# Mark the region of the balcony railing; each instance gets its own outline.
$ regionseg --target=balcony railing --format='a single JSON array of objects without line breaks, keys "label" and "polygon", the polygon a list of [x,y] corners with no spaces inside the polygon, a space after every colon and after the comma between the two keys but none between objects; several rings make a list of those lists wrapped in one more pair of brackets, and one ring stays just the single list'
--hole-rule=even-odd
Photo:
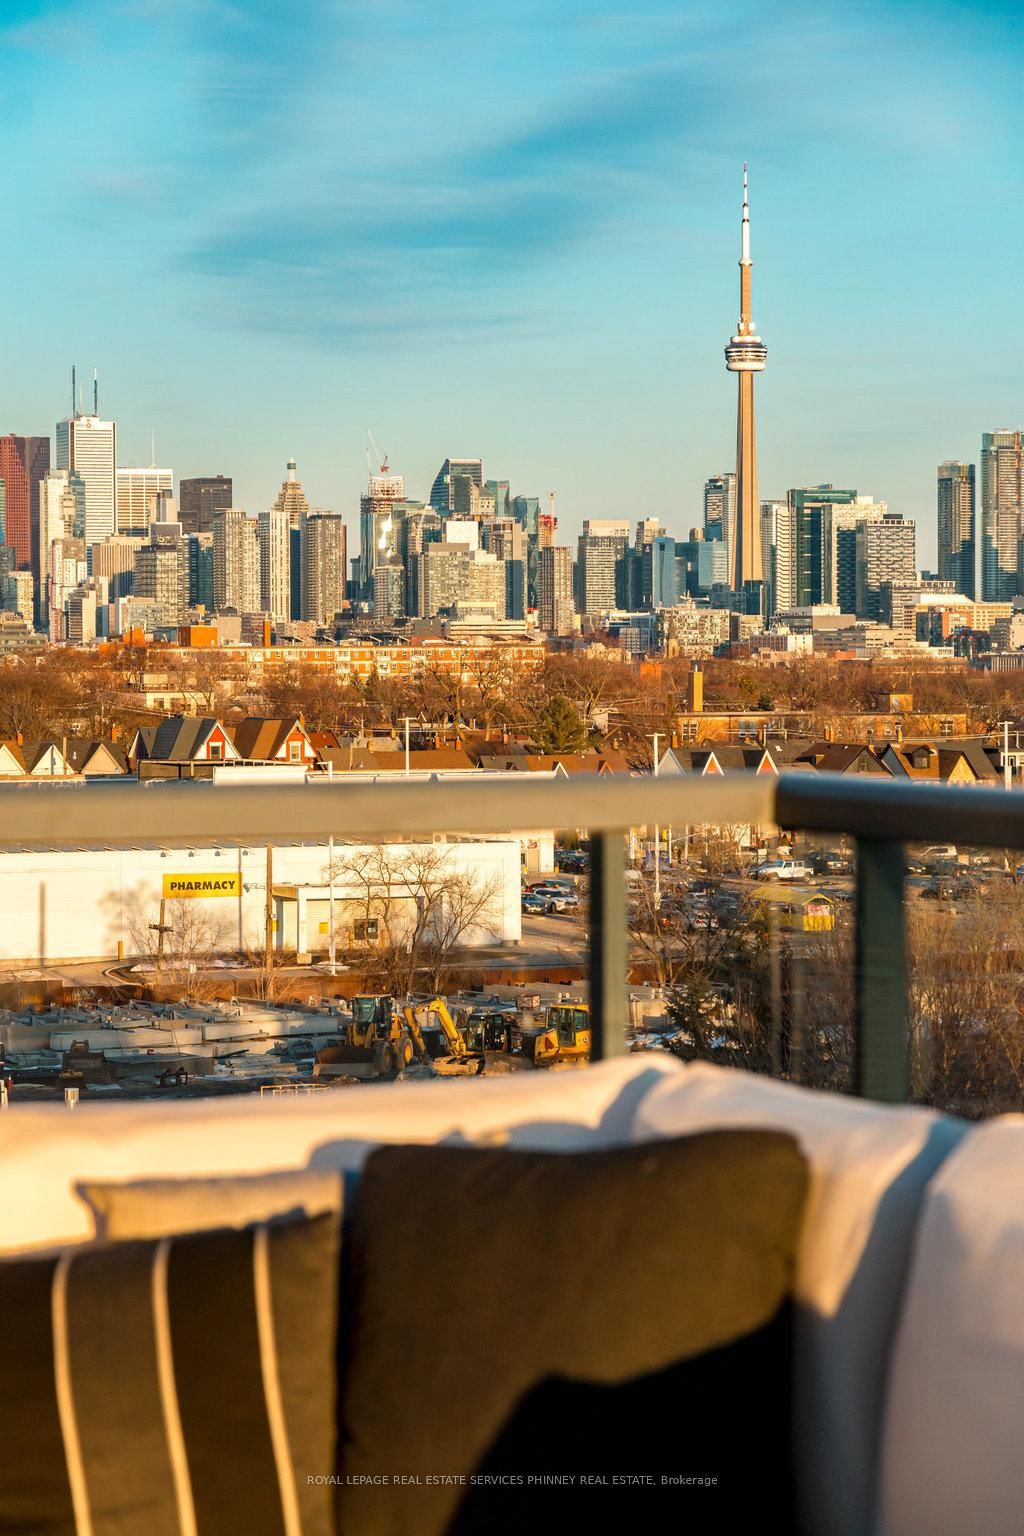
[{"label": "balcony railing", "polygon": [[779,827],[794,831],[850,835],[856,845],[854,1092],[880,1101],[905,1102],[909,1093],[907,950],[904,915],[905,843],[947,841],[979,847],[1024,850],[1024,796],[999,790],[898,783],[833,775],[794,774],[696,779],[674,777],[530,782],[495,776],[475,782],[348,783],[326,779],[311,785],[238,784],[229,786],[156,781],[89,785],[84,792],[68,793],[58,786],[0,786],[0,847],[113,845],[147,837],[169,846],[211,841],[269,842],[428,835],[437,832],[480,836],[540,828],[585,828],[591,837],[589,960],[594,1060],[626,1051],[628,924],[625,876],[627,828],[645,825]]}]

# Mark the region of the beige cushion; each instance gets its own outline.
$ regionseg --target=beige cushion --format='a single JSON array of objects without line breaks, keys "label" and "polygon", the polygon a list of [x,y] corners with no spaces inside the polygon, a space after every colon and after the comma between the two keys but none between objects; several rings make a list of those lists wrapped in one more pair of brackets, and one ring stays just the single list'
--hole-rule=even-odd
[{"label": "beige cushion", "polygon": [[741,1126],[786,1129],[796,1136],[810,1163],[810,1189],[796,1271],[797,1353],[794,1393],[800,1494],[807,1532],[831,1536],[862,1536],[870,1530],[876,1491],[878,1443],[888,1357],[917,1217],[926,1183],[962,1133],[960,1126],[924,1109],[884,1107],[862,1100],[808,1091],[742,1071],[693,1064],[679,1080],[658,1084],[639,1106],[636,1124],[637,1138],[673,1136],[716,1127]]},{"label": "beige cushion", "polygon": [[892,1360],[882,1456],[882,1533],[886,1536],[961,1536],[967,1532],[995,1536],[1018,1536],[1024,1521],[1024,1116],[1012,1115],[974,1127],[930,1185],[923,1210]]},{"label": "beige cushion", "polygon": [[126,1183],[86,1183],[78,1190],[95,1215],[97,1238],[109,1240],[149,1239],[224,1228],[239,1229],[285,1217],[314,1216],[342,1211],[343,1181],[338,1172],[316,1170],[265,1174],[260,1176],[220,1179],[143,1180]]},{"label": "beige cushion", "polygon": [[628,1141],[637,1105],[653,1084],[683,1069],[666,1057],[644,1054],[570,1071],[526,1070],[495,1077],[358,1085],[293,1099],[234,1096],[225,1100],[83,1104],[71,1112],[63,1105],[13,1105],[0,1119],[0,1252],[23,1251],[87,1240],[93,1236],[93,1217],[76,1192],[77,1185],[150,1179],[207,1178],[303,1169],[344,1170],[358,1168],[372,1146],[395,1142],[504,1143],[537,1149],[616,1145]]}]

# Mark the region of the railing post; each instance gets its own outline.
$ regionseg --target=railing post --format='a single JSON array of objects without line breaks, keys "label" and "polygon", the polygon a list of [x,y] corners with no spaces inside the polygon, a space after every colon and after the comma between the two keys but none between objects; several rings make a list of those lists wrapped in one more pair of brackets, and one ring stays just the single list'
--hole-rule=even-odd
[{"label": "railing post", "polygon": [[591,1059],[597,1061],[624,1054],[626,1049],[626,1028],[627,916],[625,890],[625,833],[603,832],[591,836],[589,932],[590,992],[592,1038]]},{"label": "railing post", "polygon": [[904,898],[905,856],[901,842],[871,837],[856,838],[856,940],[855,959],[856,1009],[853,1077],[854,1092],[869,1099],[892,1103],[905,1103],[909,1096],[909,1051],[907,1009],[907,973]]}]

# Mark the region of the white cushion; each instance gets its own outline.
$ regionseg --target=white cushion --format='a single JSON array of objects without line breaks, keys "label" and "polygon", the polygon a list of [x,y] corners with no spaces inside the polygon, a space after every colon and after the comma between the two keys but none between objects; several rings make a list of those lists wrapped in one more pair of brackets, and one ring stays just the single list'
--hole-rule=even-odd
[{"label": "white cushion", "polygon": [[993,1536],[1017,1536],[1024,1523],[1024,1117],[1015,1114],[974,1127],[931,1184],[923,1210],[892,1360],[883,1446],[881,1531],[887,1536],[961,1536],[968,1531]]},{"label": "white cushion", "polygon": [[958,1138],[961,1127],[925,1109],[884,1107],[866,1101],[805,1090],[742,1071],[695,1064],[685,1069],[681,1080],[659,1083],[638,1107],[636,1138],[671,1136],[722,1126],[768,1127],[792,1131],[810,1161],[810,1188],[795,1279],[797,1319],[794,1425],[801,1502],[806,1531],[826,1536],[863,1536],[871,1527],[877,1480],[877,1447],[887,1359],[908,1260],[913,1227],[926,1182]]},{"label": "white cushion", "polygon": [[388,1142],[488,1141],[541,1149],[607,1145],[628,1141],[637,1104],[653,1084],[682,1069],[668,1058],[646,1053],[573,1070],[525,1070],[494,1077],[351,1086],[299,1098],[238,1096],[222,1099],[127,1104],[13,1105],[0,1118],[0,1252],[34,1249],[90,1239],[93,1229],[90,1211],[74,1190],[79,1183],[250,1174],[307,1167],[344,1170],[358,1167],[371,1147]]}]

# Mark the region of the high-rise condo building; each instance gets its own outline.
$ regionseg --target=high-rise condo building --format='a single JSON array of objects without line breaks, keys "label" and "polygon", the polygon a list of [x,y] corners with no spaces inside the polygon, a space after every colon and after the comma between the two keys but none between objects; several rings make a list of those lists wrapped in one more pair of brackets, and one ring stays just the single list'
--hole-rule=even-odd
[{"label": "high-rise condo building", "polygon": [[31,570],[38,578],[41,574],[39,485],[50,469],[50,441],[45,437],[10,434],[0,437],[0,478],[5,482],[6,498],[6,543],[13,549],[15,567]]},{"label": "high-rise condo building", "polygon": [[213,594],[215,611],[222,611],[229,608],[241,613],[258,611],[260,607],[260,565],[257,523],[248,518],[242,508],[226,508],[215,513],[213,531]]},{"label": "high-rise condo building", "polygon": [[822,549],[822,603],[837,605],[844,614],[856,612],[857,590],[856,532],[863,523],[879,523],[888,513],[887,503],[874,501],[871,496],[858,494],[850,503],[825,503],[821,515]]},{"label": "high-rise condo building", "polygon": [[287,473],[273,506],[259,515],[258,524],[259,530],[262,610],[270,614],[274,622],[288,621],[292,616],[292,530],[301,530],[304,518],[310,514],[310,505],[296,474],[296,460],[290,459],[287,464]]},{"label": "high-rise condo building", "polygon": [[717,540],[729,545],[735,514],[736,475],[733,471],[710,476],[706,481],[704,488],[704,511],[703,516],[704,538],[708,540]]},{"label": "high-rise condo building", "polygon": [[439,469],[432,486],[429,499],[430,505],[440,512],[465,517],[470,515],[471,487],[483,488],[482,460],[478,459],[460,458],[447,458]]},{"label": "high-rise condo building", "polygon": [[347,583],[347,532],[344,519],[339,515],[319,510],[305,517],[302,534],[303,619],[320,627],[331,627],[337,613],[344,609]]},{"label": "high-rise condo building", "polygon": [[754,408],[754,375],[766,366],[767,350],[757,333],[751,314],[751,288],[750,225],[747,185],[747,168],[744,164],[740,270],[741,275],[740,316],[737,332],[725,350],[727,369],[738,374],[737,450],[736,469],[736,509],[733,541],[730,549],[732,589],[739,593],[747,583],[762,581],[761,548]]},{"label": "high-rise condo building", "polygon": [[619,563],[628,548],[629,536],[629,520],[599,520],[589,519],[584,521],[583,531],[578,540],[576,576],[577,580],[576,600],[579,612],[591,614],[611,611],[618,606],[618,594],[621,588],[617,581]]},{"label": "high-rise condo building", "polygon": [[573,629],[574,602],[573,597],[572,549],[565,546],[549,546],[540,550],[538,560],[538,623],[541,630],[555,636],[569,635]]},{"label": "high-rise condo building", "polygon": [[101,542],[116,532],[116,427],[114,422],[103,420],[99,415],[94,390],[94,414],[86,415],[80,411],[56,424],[56,467],[73,471],[85,485],[84,537],[86,545]]},{"label": "high-rise condo building", "polygon": [[937,482],[938,574],[941,579],[954,581],[955,591],[974,599],[976,591],[975,483],[975,465],[956,461],[945,461],[938,467]]},{"label": "high-rise condo building", "polygon": [[179,486],[179,512],[184,533],[212,533],[216,513],[231,507],[233,503],[233,482],[231,477],[220,474],[215,476],[195,477],[181,480]]},{"label": "high-rise condo building", "polygon": [[887,513],[880,520],[860,522],[856,530],[856,613],[858,617],[891,622],[891,592],[893,587],[913,585],[917,577],[916,556],[916,528],[913,520],[905,520],[899,514]]},{"label": "high-rise condo building", "polygon": [[677,599],[676,574],[676,542],[674,538],[659,534],[643,545],[641,554],[642,574],[642,603],[644,608],[653,610],[675,606]]},{"label": "high-rise condo building", "polygon": [[378,563],[391,564],[399,555],[401,536],[399,505],[405,503],[405,484],[403,476],[390,473],[389,461],[384,457],[377,474],[370,474],[367,493],[360,498],[359,598],[372,603],[374,593],[373,576]]},{"label": "high-rise condo building", "polygon": [[981,453],[982,553],[982,601],[1008,601],[1020,591],[1018,572],[1024,510],[1024,459],[1021,431],[1005,428],[983,433]]},{"label": "high-rise condo building", "polygon": [[116,533],[131,537],[147,537],[154,514],[154,504],[159,496],[173,493],[173,473],[170,469],[153,466],[142,468],[119,466],[116,470]]},{"label": "high-rise condo building", "polygon": [[[39,483],[39,523],[40,571],[37,618],[40,627],[55,639],[63,639],[63,615],[59,634],[54,634],[49,621],[50,594],[55,572],[49,554],[54,541],[81,540],[84,527],[85,485],[68,470],[51,469]],[[67,593],[62,589],[58,604],[62,610]],[[81,555],[84,560],[84,542]],[[71,585],[77,585],[78,576]]]},{"label": "high-rise condo building", "polygon": [[817,486],[791,489],[786,496],[792,527],[793,553],[792,580],[793,604],[781,604],[777,607],[807,607],[834,600],[823,595],[832,589],[832,513],[834,508],[855,503],[858,495],[856,489],[837,489],[828,483]]},{"label": "high-rise condo building", "polygon": [[794,553],[793,527],[794,518],[787,502],[779,500],[761,500],[761,525],[762,566],[767,587],[767,612],[769,616],[793,605]]}]

